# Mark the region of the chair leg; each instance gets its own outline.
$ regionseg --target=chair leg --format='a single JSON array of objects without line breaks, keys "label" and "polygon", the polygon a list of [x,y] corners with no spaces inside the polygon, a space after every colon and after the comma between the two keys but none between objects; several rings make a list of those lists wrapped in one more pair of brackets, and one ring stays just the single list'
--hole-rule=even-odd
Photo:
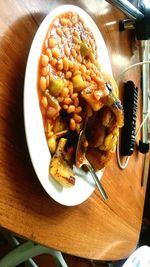
[{"label": "chair leg", "polygon": [[0,260],[0,266],[7,267],[14,267],[19,264],[23,262],[24,262],[30,258],[34,257],[41,254],[49,254],[53,256],[57,267],[68,267],[60,252],[37,244],[32,243],[34,242],[28,241],[20,245],[15,248]]},{"label": "chair leg", "polygon": [[[20,245],[20,243],[16,237],[9,232],[5,230],[1,229],[0,228],[0,232],[3,236],[5,240],[6,239],[11,246],[13,248],[17,248],[15,247]],[[38,267],[38,266],[31,258],[26,261],[27,267]]]}]

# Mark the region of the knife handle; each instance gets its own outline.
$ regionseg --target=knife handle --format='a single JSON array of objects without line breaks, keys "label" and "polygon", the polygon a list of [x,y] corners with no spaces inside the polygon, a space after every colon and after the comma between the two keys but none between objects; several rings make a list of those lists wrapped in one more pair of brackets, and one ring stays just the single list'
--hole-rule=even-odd
[{"label": "knife handle", "polygon": [[132,81],[129,81],[125,83],[124,90],[123,104],[124,112],[124,125],[122,129],[121,148],[121,155],[124,156],[128,156],[132,154],[134,150],[135,141],[136,133],[136,125],[137,109],[138,93],[138,89],[134,84]]}]

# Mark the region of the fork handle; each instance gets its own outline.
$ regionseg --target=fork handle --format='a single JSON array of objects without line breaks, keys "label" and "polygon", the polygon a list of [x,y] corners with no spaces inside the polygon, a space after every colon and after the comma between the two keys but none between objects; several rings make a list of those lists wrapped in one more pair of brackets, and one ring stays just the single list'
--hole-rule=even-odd
[{"label": "fork handle", "polygon": [[90,161],[86,160],[86,165],[95,182],[95,183],[97,186],[104,200],[107,200],[108,198],[108,197],[102,185],[99,180],[97,175],[96,175],[95,171],[92,166],[89,162]]}]

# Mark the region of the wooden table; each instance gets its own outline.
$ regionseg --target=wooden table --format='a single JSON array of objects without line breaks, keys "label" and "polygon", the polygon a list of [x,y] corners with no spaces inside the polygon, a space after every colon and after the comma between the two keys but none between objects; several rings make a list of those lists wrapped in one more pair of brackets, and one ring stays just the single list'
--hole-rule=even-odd
[{"label": "wooden table", "polygon": [[[146,186],[141,187],[141,182],[143,166],[143,155],[135,151],[129,162],[128,167],[124,170],[119,169],[115,156],[106,169],[102,181],[102,183],[107,192],[109,197],[108,201],[104,202],[96,189],[92,196],[82,204],[74,207],[68,207],[60,205],[53,201],[45,192],[39,182],[34,172],[30,159],[26,143],[23,118],[23,98],[24,76],[27,58],[31,43],[38,27],[46,15],[54,8],[59,5],[67,3],[76,4],[88,12],[97,24],[103,36],[109,51],[114,75],[115,78],[128,66],[132,63],[138,62],[139,58],[138,44],[135,41],[133,31],[128,31],[120,33],[118,30],[118,20],[124,18],[124,14],[103,0],[83,1],[72,1],[28,0],[24,1],[16,0],[12,1],[8,0],[0,0],[0,7],[1,12],[0,21],[0,186],[1,190],[0,197],[0,226],[5,228],[23,237],[66,253],[82,257],[100,260],[114,260],[126,257],[133,252],[137,245],[140,232],[145,194]],[[138,67],[126,74],[120,83],[120,89],[122,82],[132,79],[139,87],[140,75],[140,70]],[[138,106],[138,119],[140,116],[140,100]],[[139,118],[137,124],[138,126],[140,122]]]}]

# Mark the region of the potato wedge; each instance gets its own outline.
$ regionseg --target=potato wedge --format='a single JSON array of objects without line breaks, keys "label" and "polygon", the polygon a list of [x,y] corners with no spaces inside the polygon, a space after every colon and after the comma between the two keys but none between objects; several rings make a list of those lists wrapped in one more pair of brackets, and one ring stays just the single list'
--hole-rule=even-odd
[{"label": "potato wedge", "polygon": [[63,156],[64,148],[67,141],[67,139],[63,138],[61,138],[58,144],[58,146],[56,152],[53,157],[50,164],[49,172],[56,181],[63,186],[68,188],[69,187],[73,186],[75,183],[74,173],[72,168],[70,167],[68,162],[67,162]]}]

